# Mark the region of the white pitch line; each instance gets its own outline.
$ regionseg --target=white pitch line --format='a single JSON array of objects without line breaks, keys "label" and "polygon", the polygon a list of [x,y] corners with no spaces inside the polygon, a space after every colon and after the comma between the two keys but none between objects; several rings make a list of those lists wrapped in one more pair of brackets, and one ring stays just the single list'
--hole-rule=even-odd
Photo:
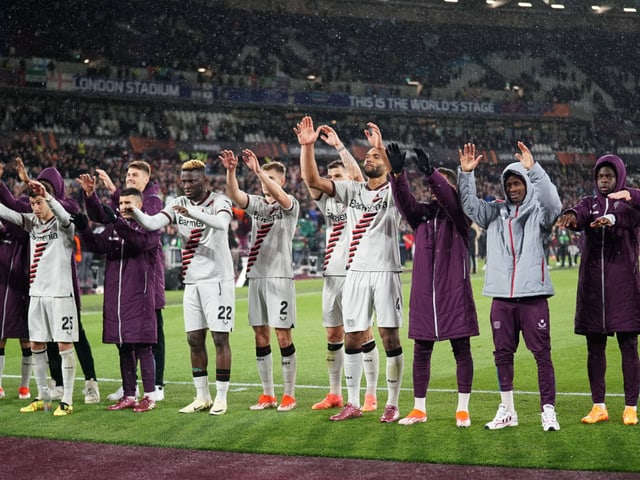
[{"label": "white pitch line", "polygon": [[[262,388],[262,384],[254,383],[238,383],[230,382],[230,389],[236,391],[243,390],[247,388]],[[558,391],[555,395],[568,397],[575,396],[580,397],[587,396],[591,396],[591,392],[564,392]],[[324,390],[329,387],[326,385],[300,385],[296,384],[295,389]],[[104,378],[100,378],[98,384],[111,383],[117,385],[122,383],[122,379]],[[427,392],[442,393],[457,393],[456,389],[443,389],[429,388]],[[165,381],[165,385],[193,385],[192,381]],[[497,394],[501,392],[496,390],[472,390],[472,394]],[[539,395],[539,391],[526,391],[514,390],[514,394],[521,395]],[[611,393],[607,392],[607,397],[624,397],[624,393]],[[5,378],[14,378],[19,379],[20,375],[4,375]],[[413,388],[401,388],[400,390],[404,392],[412,392]],[[387,388],[378,388],[377,390],[381,392],[385,392]],[[83,382],[84,378],[76,378],[76,382]],[[283,384],[274,384],[275,387],[283,387]],[[215,385],[215,382],[210,382],[210,385]]]}]

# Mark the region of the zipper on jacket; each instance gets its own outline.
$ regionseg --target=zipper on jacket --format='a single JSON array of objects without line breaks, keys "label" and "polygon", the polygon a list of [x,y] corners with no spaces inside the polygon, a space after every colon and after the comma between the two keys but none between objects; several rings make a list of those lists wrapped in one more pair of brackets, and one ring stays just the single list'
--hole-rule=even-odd
[{"label": "zipper on jacket", "polygon": [[[432,275],[432,302],[434,318],[434,330],[435,338],[439,338],[439,333],[437,313],[436,296],[436,292],[435,288],[436,284],[435,282],[436,260],[435,250],[434,248],[433,263],[433,269],[434,275]],[[435,248],[435,242],[437,230],[437,217],[435,217],[433,221],[434,243]]]},{"label": "zipper on jacket", "polygon": [[[604,256],[605,240],[605,228],[600,228],[601,232],[600,266],[601,272],[601,303],[602,307],[601,312],[601,316],[602,326],[603,332],[606,332],[606,318],[605,283],[604,276],[605,260]],[[603,216],[607,214],[609,205],[608,198],[605,197],[605,210]]]},{"label": "zipper on jacket", "polygon": [[514,217],[510,217],[508,222],[510,243],[512,250],[513,270],[511,282],[510,296],[512,299],[514,292],[515,282],[517,259],[512,228],[512,220],[518,216],[519,209],[519,205],[517,205]]},{"label": "zipper on jacket", "polygon": [[121,243],[120,262],[119,267],[118,290],[117,312],[118,322],[118,336],[121,344],[123,343],[122,336],[121,304],[122,284],[123,257],[124,259],[124,240],[120,239]]}]

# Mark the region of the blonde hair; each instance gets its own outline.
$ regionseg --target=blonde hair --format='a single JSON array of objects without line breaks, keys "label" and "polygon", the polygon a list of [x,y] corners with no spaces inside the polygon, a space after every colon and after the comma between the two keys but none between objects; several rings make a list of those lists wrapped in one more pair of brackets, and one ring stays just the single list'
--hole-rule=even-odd
[{"label": "blonde hair", "polygon": [[181,170],[183,171],[204,170],[205,168],[205,164],[200,160],[194,159],[190,159],[182,164]]},{"label": "blonde hair", "polygon": [[277,161],[274,161],[267,163],[262,166],[262,170],[267,171],[273,170],[282,175],[282,176],[286,176],[286,167],[281,162]]}]

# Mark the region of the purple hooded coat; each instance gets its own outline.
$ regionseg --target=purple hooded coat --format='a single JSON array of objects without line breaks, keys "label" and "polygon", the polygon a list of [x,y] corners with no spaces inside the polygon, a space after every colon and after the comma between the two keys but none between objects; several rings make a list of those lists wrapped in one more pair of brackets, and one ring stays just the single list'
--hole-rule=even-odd
[{"label": "purple hooded coat", "polygon": [[[580,262],[575,321],[575,334],[598,333],[611,335],[617,332],[640,332],[640,273],[638,269],[638,244],[637,235],[640,224],[640,213],[623,200],[611,200],[597,190],[597,185],[595,194],[584,198],[567,212],[573,212],[577,219],[577,231],[584,230],[584,238]],[[605,164],[613,168],[617,174],[616,192],[626,187],[626,169],[621,159],[614,155],[605,155],[597,160],[594,170],[594,180],[600,167]],[[589,226],[593,220],[607,214],[615,214],[616,222],[613,227],[593,228]]]},{"label": "purple hooded coat", "polygon": [[[158,243],[155,250],[153,264],[154,269],[153,280],[153,290],[155,298],[155,309],[163,309],[166,303],[165,292],[165,276],[164,268],[165,264],[164,253],[159,235],[158,237]],[[158,184],[154,182],[149,182],[143,192],[143,202],[142,211],[148,215],[154,215],[161,211],[164,205],[160,195],[160,188]],[[101,223],[105,222],[104,215],[98,198],[96,194],[91,197],[85,198],[88,216],[92,220]],[[111,195],[111,208],[116,212],[119,205],[120,190],[118,189]]]},{"label": "purple hooded coat", "polygon": [[103,343],[121,344],[126,343],[146,343],[153,344],[157,342],[157,324],[155,312],[154,296],[149,294],[152,288],[150,284],[154,274],[152,265],[155,247],[158,241],[159,232],[148,232],[134,222],[119,217],[115,223],[106,225],[104,231],[99,234],[94,234],[89,227],[78,232],[86,250],[99,254],[106,254],[106,263],[104,285],[103,324]]},{"label": "purple hooded coat", "polygon": [[409,338],[417,340],[439,341],[480,335],[469,274],[469,231],[472,222],[464,215],[456,191],[438,171],[434,170],[427,180],[432,191],[437,197],[437,202],[428,203],[418,202],[410,190],[407,176],[404,171],[399,177],[390,176],[392,191],[397,208],[415,232],[415,252],[413,264],[409,314]]},{"label": "purple hooded coat", "polygon": [[29,271],[30,253],[29,234],[19,226],[7,222],[0,225],[0,338],[28,338],[28,318],[27,314],[29,302]]}]

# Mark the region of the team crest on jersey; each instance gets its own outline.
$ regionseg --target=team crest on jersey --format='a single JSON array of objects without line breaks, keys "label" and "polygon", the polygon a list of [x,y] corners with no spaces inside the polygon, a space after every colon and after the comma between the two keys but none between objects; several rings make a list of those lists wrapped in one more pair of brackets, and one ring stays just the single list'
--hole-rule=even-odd
[{"label": "team crest on jersey", "polygon": [[547,323],[546,319],[542,318],[540,319],[537,321],[538,330],[547,330]]}]

